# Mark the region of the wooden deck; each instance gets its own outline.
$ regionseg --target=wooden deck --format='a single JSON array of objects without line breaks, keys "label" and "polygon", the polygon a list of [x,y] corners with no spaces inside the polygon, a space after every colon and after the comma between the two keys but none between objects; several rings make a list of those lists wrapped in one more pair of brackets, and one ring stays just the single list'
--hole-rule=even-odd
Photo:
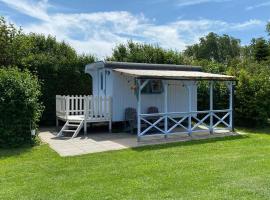
[{"label": "wooden deck", "polygon": [[64,96],[56,95],[56,124],[58,128],[58,120],[65,121],[65,124],[57,135],[58,136],[63,136],[65,132],[72,132],[73,134],[72,138],[76,137],[80,131],[83,126],[84,128],[85,135],[87,130],[87,123],[102,122],[108,122],[110,132],[112,124],[111,120],[112,116],[111,107],[111,97],[107,96]]}]

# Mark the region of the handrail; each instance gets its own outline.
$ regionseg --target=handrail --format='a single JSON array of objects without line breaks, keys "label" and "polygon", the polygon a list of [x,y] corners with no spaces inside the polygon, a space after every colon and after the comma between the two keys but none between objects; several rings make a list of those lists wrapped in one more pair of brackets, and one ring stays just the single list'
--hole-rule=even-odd
[{"label": "handrail", "polygon": [[214,110],[210,111],[212,110],[199,111],[183,112],[176,112],[160,113],[156,113],[142,114],[138,114],[143,117],[152,116],[158,116],[173,115],[181,115],[196,114],[202,114],[211,112],[216,113],[221,113],[230,112],[233,110],[229,109],[226,109],[222,110]]}]

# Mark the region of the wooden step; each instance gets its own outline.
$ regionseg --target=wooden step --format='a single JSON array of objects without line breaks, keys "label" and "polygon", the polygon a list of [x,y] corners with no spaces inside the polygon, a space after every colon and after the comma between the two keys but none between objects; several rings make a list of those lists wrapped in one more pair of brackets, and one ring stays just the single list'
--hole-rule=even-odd
[{"label": "wooden step", "polygon": [[78,124],[79,126],[80,122],[81,121],[69,121],[69,124]]},{"label": "wooden step", "polygon": [[67,126],[72,127],[78,127],[80,125],[78,124],[67,124]]},{"label": "wooden step", "polygon": [[58,137],[63,135],[63,133],[73,133],[72,137],[70,138],[73,138],[77,136],[84,124],[83,123],[84,121],[83,120],[79,122],[77,121],[66,121],[65,125],[63,126],[61,130],[57,135]]},{"label": "wooden step", "polygon": [[77,130],[64,130],[61,132],[73,132],[73,133]]}]

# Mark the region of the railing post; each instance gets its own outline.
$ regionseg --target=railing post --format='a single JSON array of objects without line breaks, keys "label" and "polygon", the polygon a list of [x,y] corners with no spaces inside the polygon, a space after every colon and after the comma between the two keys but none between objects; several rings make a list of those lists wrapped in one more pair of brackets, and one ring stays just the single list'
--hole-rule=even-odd
[{"label": "railing post", "polygon": [[210,92],[209,90],[210,94],[210,101],[209,105],[210,109],[209,108],[210,112],[210,121],[209,130],[210,134],[213,134],[213,81],[210,81]]},{"label": "railing post", "polygon": [[164,126],[165,130],[164,129],[165,133],[165,138],[167,138],[168,130],[168,85],[167,81],[163,81],[164,89],[164,109],[165,117],[164,115],[165,119],[164,117],[165,122]]},{"label": "railing post", "polygon": [[191,137],[192,131],[192,117],[191,113],[192,109],[192,93],[191,95],[192,90],[192,86],[190,85],[187,86],[188,90],[188,110],[189,114],[188,121],[188,133]]},{"label": "railing post", "polygon": [[56,97],[56,128],[57,132],[59,128],[58,119],[58,112],[60,112],[59,99],[58,100],[59,96],[57,94]]},{"label": "railing post", "polygon": [[68,119],[70,107],[70,101],[69,96],[65,96],[66,110],[65,109],[66,119]]},{"label": "railing post", "polygon": [[84,96],[84,135],[87,135],[87,122],[89,115],[89,98],[86,96]]}]

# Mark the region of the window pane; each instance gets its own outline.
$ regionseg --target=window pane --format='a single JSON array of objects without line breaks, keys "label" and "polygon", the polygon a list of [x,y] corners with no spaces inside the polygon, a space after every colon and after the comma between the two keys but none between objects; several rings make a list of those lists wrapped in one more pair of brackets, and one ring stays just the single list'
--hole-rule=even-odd
[{"label": "window pane", "polygon": [[101,84],[101,90],[103,90],[103,72],[101,72],[100,77],[100,82],[101,80],[100,86]]},{"label": "window pane", "polygon": [[162,93],[162,84],[161,80],[152,80],[148,82],[145,86],[142,91],[143,94],[155,94]]}]

